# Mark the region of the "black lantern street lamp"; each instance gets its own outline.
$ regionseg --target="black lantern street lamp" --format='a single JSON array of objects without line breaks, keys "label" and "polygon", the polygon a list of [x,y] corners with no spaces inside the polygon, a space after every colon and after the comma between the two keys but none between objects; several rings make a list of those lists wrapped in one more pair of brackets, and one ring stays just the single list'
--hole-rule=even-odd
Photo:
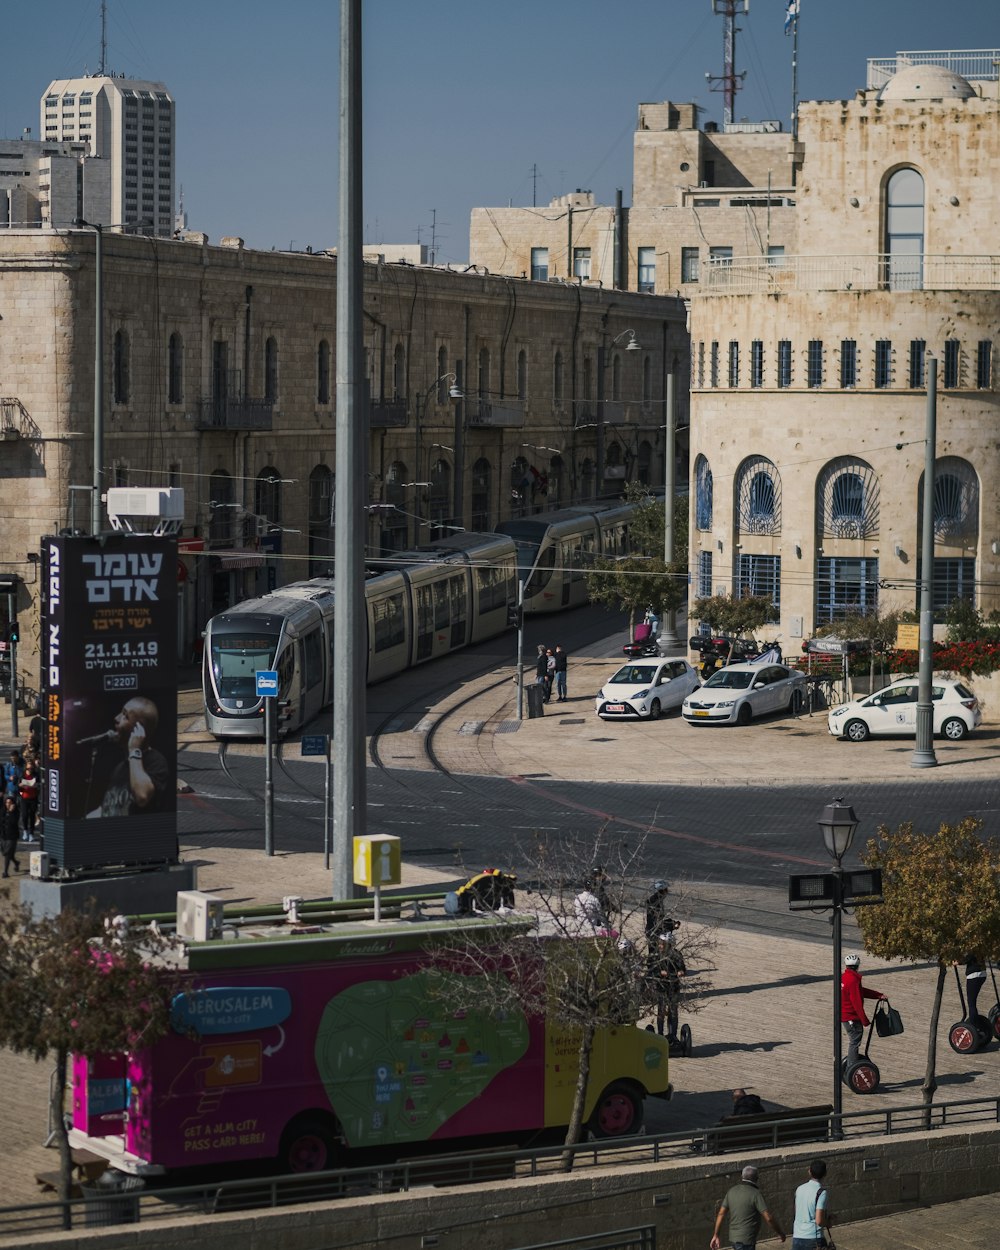
[{"label": "black lantern street lamp", "polygon": [[838,1138],[841,1134],[842,1096],[842,1031],[840,1017],[841,1009],[842,920],[844,908],[844,897],[842,860],[849,850],[859,823],[852,806],[845,804],[838,798],[825,806],[818,821],[826,850],[834,861],[832,910],[833,937],[833,1132]]}]

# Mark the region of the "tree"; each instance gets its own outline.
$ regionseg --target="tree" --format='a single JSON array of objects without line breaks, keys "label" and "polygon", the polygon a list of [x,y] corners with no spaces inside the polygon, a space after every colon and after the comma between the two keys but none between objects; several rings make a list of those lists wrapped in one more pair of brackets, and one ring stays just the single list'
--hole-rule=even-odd
[{"label": "tree", "polygon": [[109,914],[68,909],[55,916],[35,918],[27,908],[17,905],[0,917],[0,1045],[40,1060],[55,1055],[56,1079],[52,1085],[51,1121],[55,1128],[60,1154],[60,1199],[64,1205],[64,1227],[68,1227],[72,1163],[63,1107],[69,1055],[115,1054],[150,1044],[164,1032],[169,1022],[169,987],[153,963],[168,941],[147,928],[138,929]]},{"label": "tree", "polygon": [[[474,1009],[500,1017],[516,1011],[529,1018],[545,1017],[549,1028],[559,1030],[576,1049],[577,1078],[565,1143],[569,1148],[582,1139],[594,1040],[601,1030],[631,1025],[656,1008],[657,992],[648,975],[645,916],[648,889],[642,873],[642,843],[633,848],[602,833],[593,839],[568,836],[539,837],[514,849],[526,892],[518,908],[495,923],[466,933],[431,956],[438,997],[456,1011]],[[684,924],[678,931],[678,945],[690,972],[682,980],[681,1008],[696,1011],[708,982],[706,965],[715,946],[712,929]],[[591,925],[574,902],[581,889],[595,881],[595,866],[601,865],[595,895],[602,895],[613,928]],[[685,910],[684,899],[671,895],[674,912]],[[573,1151],[568,1148],[563,1157],[565,1171],[572,1168]]]},{"label": "tree", "polygon": [[746,596],[735,598],[727,594],[695,599],[690,608],[690,617],[706,623],[714,631],[735,639],[746,634],[752,635],[774,619],[775,609],[773,602],[766,596]]},{"label": "tree", "polygon": [[[625,487],[625,502],[633,504],[635,511],[629,526],[629,556],[616,559],[597,557],[586,575],[590,600],[617,609],[624,608],[629,612],[630,637],[637,617],[650,607],[661,617],[680,608],[686,596],[688,565],[686,555],[667,564],[664,560],[664,503],[650,495],[643,484],[631,481]],[[685,500],[677,500],[674,512],[675,551],[687,552],[687,506]]]},{"label": "tree", "polygon": [[944,823],[935,834],[917,833],[909,822],[892,831],[881,825],[861,859],[867,867],[882,869],[884,903],[858,909],[857,918],[867,950],[881,958],[936,962],[937,974],[931,1010],[923,1096],[928,1112],[936,1090],[936,1043],[943,991],[949,965],[965,961],[971,953],[995,960],[1000,952],[1000,841],[980,838],[981,822],[970,817],[954,825]]},{"label": "tree", "polygon": [[895,645],[900,618],[900,613],[896,611],[881,613],[877,610],[869,613],[849,613],[837,623],[837,632],[840,637],[849,640],[862,640],[868,642],[869,656],[869,692],[875,689],[875,672],[876,656],[884,656]]}]

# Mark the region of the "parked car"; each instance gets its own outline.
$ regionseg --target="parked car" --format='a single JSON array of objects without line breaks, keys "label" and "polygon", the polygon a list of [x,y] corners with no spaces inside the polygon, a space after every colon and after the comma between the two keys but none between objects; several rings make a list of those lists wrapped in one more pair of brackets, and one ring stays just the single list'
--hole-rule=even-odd
[{"label": "parked car", "polygon": [[605,719],[635,718],[656,720],[663,712],[680,706],[687,695],[699,685],[697,674],[685,659],[644,659],[630,662],[621,667],[604,684],[595,699],[596,714]]},{"label": "parked car", "polygon": [[805,699],[806,679],[803,673],[780,664],[758,663],[740,663],[726,666],[716,671],[700,689],[686,698],[682,706],[682,716],[690,723],[733,723],[746,725],[754,718],[784,709],[793,714],[801,710]]},{"label": "parked car", "polygon": [[[832,735],[856,742],[863,741],[873,734],[916,736],[916,712],[919,689],[918,682],[911,677],[901,679],[863,699],[833,707],[828,714],[828,728]],[[966,734],[980,725],[982,717],[978,699],[962,681],[936,677],[932,678],[933,733],[953,741],[960,741]]]}]

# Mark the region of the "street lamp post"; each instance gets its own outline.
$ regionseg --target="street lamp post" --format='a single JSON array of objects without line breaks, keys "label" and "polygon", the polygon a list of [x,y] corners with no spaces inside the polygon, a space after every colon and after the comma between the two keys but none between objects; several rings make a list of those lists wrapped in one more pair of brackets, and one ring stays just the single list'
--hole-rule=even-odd
[{"label": "street lamp post", "polygon": [[825,806],[818,821],[826,849],[834,862],[833,878],[834,884],[832,905],[833,915],[833,1110],[832,1135],[837,1138],[842,1137],[842,1035],[841,1020],[842,924],[844,901],[842,860],[849,850],[859,823],[852,806],[846,805],[838,798]]},{"label": "street lamp post", "polygon": [[937,762],[933,744],[933,714],[932,691],[933,663],[934,491],[935,482],[937,358],[927,356],[927,392],[921,549],[920,604],[918,655],[918,699],[916,709],[916,729],[915,748],[911,758],[911,766],[915,768],[935,767]]},{"label": "street lamp post", "polygon": [[624,351],[633,352],[641,350],[634,329],[626,329],[614,337],[609,344],[605,345],[606,332],[602,332],[602,338],[598,346],[597,365],[597,396],[596,451],[597,490],[598,498],[603,493],[605,466],[605,432],[604,407],[606,399],[606,371],[607,351],[613,348],[624,339],[628,339]]},{"label": "street lamp post", "polygon": [[[676,356],[666,377],[665,417],[664,490],[664,561],[668,570],[675,557],[674,511],[675,507],[676,485],[675,441],[676,430]],[[676,609],[672,609],[666,614],[665,626],[659,635],[665,647],[674,648],[679,645],[676,629]]]},{"label": "street lamp post", "polygon": [[93,404],[93,458],[91,514],[91,534],[100,534],[102,515],[102,479],[104,432],[104,351],[103,268],[103,230],[100,224],[77,219],[75,225],[95,231],[95,295],[94,385]]}]

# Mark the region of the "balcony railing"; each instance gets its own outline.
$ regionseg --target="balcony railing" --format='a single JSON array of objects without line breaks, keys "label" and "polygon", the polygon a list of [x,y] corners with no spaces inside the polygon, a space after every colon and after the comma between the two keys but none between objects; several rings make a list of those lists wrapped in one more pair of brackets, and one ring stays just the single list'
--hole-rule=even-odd
[{"label": "balcony railing", "polygon": [[4,440],[13,441],[18,439],[35,440],[41,438],[41,432],[19,399],[12,397],[0,397],[0,435]]},{"label": "balcony railing", "polygon": [[710,295],[764,294],[797,291],[959,291],[1000,289],[1000,255],[953,255],[893,256],[875,253],[866,255],[751,257],[711,261],[704,267],[700,293]]},{"label": "balcony railing", "polygon": [[231,430],[256,430],[271,431],[274,401],[260,398],[237,398],[225,396],[217,396],[202,401],[199,416],[199,429],[206,430],[216,429]]},{"label": "balcony railing", "polygon": [[881,88],[899,71],[911,66],[920,65],[940,66],[969,80],[986,81],[997,81],[1000,50],[980,49],[976,50],[954,50],[902,52],[891,58],[870,58],[867,63],[867,85],[869,89]]},{"label": "balcony railing", "polygon": [[473,427],[504,428],[523,428],[525,420],[525,401],[514,398],[493,398],[483,395],[472,394],[466,397],[468,424]]},{"label": "balcony railing", "polygon": [[371,429],[381,429],[405,427],[409,422],[407,402],[403,399],[371,399],[369,405],[370,423]]}]

